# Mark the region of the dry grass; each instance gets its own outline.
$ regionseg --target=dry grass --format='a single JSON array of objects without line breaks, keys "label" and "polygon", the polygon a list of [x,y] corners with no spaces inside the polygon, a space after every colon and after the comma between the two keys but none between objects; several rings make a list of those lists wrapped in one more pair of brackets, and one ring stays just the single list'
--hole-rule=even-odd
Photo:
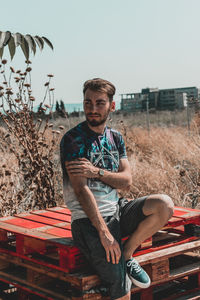
[{"label": "dry grass", "polygon": [[194,207],[198,206],[200,193],[200,177],[199,179],[200,162],[198,158],[199,154],[200,140],[199,136],[195,134],[189,136],[184,128],[155,128],[151,129],[150,135],[143,129],[139,128],[129,129],[126,133],[126,140],[129,159],[131,165],[133,177],[133,184],[129,195],[134,198],[148,194],[157,193],[165,193],[172,197],[176,205]]},{"label": "dry grass", "polygon": [[[145,195],[155,193],[166,193],[172,197],[176,205],[195,207],[199,207],[200,185],[199,175],[200,165],[199,155],[200,145],[200,138],[198,132],[198,116],[195,116],[195,121],[191,127],[192,129],[189,135],[186,127],[177,127],[173,126],[167,127],[151,127],[150,135],[145,128],[129,126],[130,122],[130,116],[126,116],[123,123],[121,116],[116,116],[112,121],[112,126],[122,132],[126,143],[128,156],[131,166],[133,177],[133,184],[129,192],[123,192],[123,195],[134,198]],[[0,180],[1,193],[3,197],[1,213],[3,215],[13,214],[22,210],[20,203],[27,204],[23,207],[26,211],[37,207],[34,197],[34,193],[30,193],[29,185],[27,188],[27,193],[23,195],[16,202],[16,196],[19,192],[24,184],[24,179],[20,175],[19,165],[15,155],[10,149],[8,140],[0,146],[1,163]],[[52,157],[52,163],[54,178],[54,185],[55,195],[53,200],[58,204],[62,203],[62,178],[59,155],[59,142],[62,135],[57,135],[54,145]],[[64,126],[66,132],[85,118],[83,117],[79,118],[57,119],[53,124],[54,132],[58,130],[60,126]],[[52,143],[52,128],[47,129],[45,135],[46,144],[45,149],[48,149]],[[5,137],[6,131],[4,128],[0,128],[0,136]],[[11,135],[9,138],[10,144],[14,144]],[[15,201],[15,206],[10,204]]]},{"label": "dry grass", "polygon": [[[133,175],[133,184],[130,191],[122,194],[133,198],[154,193],[166,193],[172,197],[176,205],[195,207],[199,207],[200,187],[200,160],[198,160],[200,148],[200,137],[198,132],[199,124],[199,116],[196,114],[191,125],[191,130],[189,134],[187,127],[173,126],[167,122],[168,128],[164,122],[169,119],[169,112],[166,113],[164,120],[160,127],[151,127],[150,135],[144,127],[143,129],[140,125],[135,127],[129,125],[133,119],[131,114],[124,117],[121,115],[114,115],[110,125],[122,132],[126,143],[127,151]],[[71,118],[64,122],[61,120],[57,121],[57,126],[62,124],[67,130],[83,120],[83,118],[75,119]],[[183,112],[179,115],[183,118]],[[181,123],[182,119],[178,121]]]}]

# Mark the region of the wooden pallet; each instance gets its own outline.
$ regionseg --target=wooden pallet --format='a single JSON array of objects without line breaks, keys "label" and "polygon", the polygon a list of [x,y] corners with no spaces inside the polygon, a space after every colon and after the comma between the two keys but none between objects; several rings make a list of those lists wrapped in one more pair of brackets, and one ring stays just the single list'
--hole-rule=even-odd
[{"label": "wooden pallet", "polygon": [[[47,273],[39,273],[40,270],[29,265],[14,261],[12,261],[12,257],[4,256],[8,265],[4,264],[2,269],[0,271],[0,275],[1,281],[11,283],[18,288],[39,296],[45,299],[89,299],[93,300],[100,299],[109,299],[107,295],[108,292],[105,287],[100,286],[100,282],[97,276],[88,271],[71,274],[74,283],[59,279],[51,276]],[[142,290],[137,287],[132,287],[132,294],[137,295],[140,291],[140,299],[151,300],[149,299],[154,299],[165,290],[165,284],[174,284],[176,281],[176,290],[177,288],[177,283],[187,282],[187,287],[185,287],[184,294],[200,290],[200,278],[199,274],[200,268],[200,257],[190,253],[186,253],[177,256],[168,258],[168,266],[166,269],[166,264],[162,263],[158,265],[153,262],[144,266],[145,269],[151,268],[151,273],[152,283],[151,287],[146,290]],[[170,300],[172,296],[167,295],[166,299]],[[183,294],[183,286],[182,291],[179,295]],[[157,290],[160,286],[161,291]],[[194,284],[191,286],[191,281]]]},{"label": "wooden pallet", "polygon": [[71,217],[69,209],[60,207],[47,210],[34,211],[28,214],[21,214],[14,217],[8,217],[0,218],[0,241],[1,245],[0,249],[7,249],[15,252],[23,257],[25,256],[30,257],[31,254],[35,254],[37,260],[43,262],[45,257],[47,261],[47,265],[52,265],[68,272],[78,269],[83,265],[85,265],[85,261],[79,250],[74,246],[71,233]]},{"label": "wooden pallet", "polygon": [[[8,217],[0,218],[0,241],[2,249],[6,248],[12,250],[23,257],[24,256],[30,257],[31,254],[34,259],[34,253],[37,260],[40,256],[43,263],[44,257],[53,264],[59,268],[67,272],[71,272],[79,269],[86,264],[79,250],[74,246],[71,233],[71,217],[70,212],[67,208],[61,207],[51,208],[51,209],[36,211],[26,214],[20,214],[13,217]],[[159,249],[164,248],[171,247],[174,243],[179,244],[197,239],[198,238],[184,233],[189,225],[200,226],[200,211],[190,209],[180,208],[177,207],[173,217],[169,221],[164,228],[164,232],[170,234],[167,241],[167,234],[165,234],[162,243],[154,238],[151,238],[144,242],[142,246],[134,255],[139,255],[159,250]],[[174,242],[172,233],[174,233],[175,242]]]},{"label": "wooden pallet", "polygon": [[[97,287],[101,284],[98,276],[88,271],[80,271],[82,269],[86,270],[87,265],[83,257],[78,249],[74,247],[71,232],[71,216],[69,210],[65,207],[57,207],[45,210],[35,211],[30,213],[17,215],[13,217],[8,217],[0,218],[0,280],[14,285],[21,289],[37,295],[45,299],[103,299]],[[143,290],[140,296],[148,292],[148,297],[153,294],[156,287],[165,283],[174,281],[186,276],[198,276],[200,268],[199,258],[195,261],[183,253],[200,248],[199,230],[200,220],[200,211],[189,209],[176,207],[174,215],[169,221],[164,228],[151,238],[146,241],[134,255],[143,267],[146,268],[152,279],[151,292]],[[174,262],[174,257],[186,260],[184,269],[182,266],[173,268]],[[139,288],[133,287],[132,293],[137,293],[142,291]],[[105,288],[101,287],[102,291],[106,293]]]}]

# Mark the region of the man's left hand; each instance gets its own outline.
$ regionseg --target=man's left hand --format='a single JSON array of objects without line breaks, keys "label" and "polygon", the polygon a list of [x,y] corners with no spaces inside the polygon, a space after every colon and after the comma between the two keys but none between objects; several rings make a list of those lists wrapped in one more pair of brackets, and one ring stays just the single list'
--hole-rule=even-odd
[{"label": "man's left hand", "polygon": [[65,162],[65,164],[67,171],[70,175],[77,176],[82,176],[88,178],[97,178],[98,176],[99,168],[93,166],[91,162],[85,158],[77,158],[79,159],[68,162]]}]

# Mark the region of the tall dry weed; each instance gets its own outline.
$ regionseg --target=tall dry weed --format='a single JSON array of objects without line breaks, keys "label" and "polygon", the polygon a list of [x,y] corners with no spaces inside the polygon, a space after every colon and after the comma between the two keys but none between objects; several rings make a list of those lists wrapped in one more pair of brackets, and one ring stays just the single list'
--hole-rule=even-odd
[{"label": "tall dry weed", "polygon": [[[47,82],[45,84],[46,90],[44,98],[40,105],[39,113],[35,116],[33,109],[33,105],[35,98],[32,93],[31,86],[31,69],[29,60],[25,71],[18,70],[16,71],[10,66],[10,75],[7,77],[6,68],[7,61],[3,60],[1,65],[2,85],[0,85],[0,89],[1,111],[0,116],[5,128],[1,130],[0,140],[3,147],[1,150],[2,153],[0,183],[0,214],[5,215],[37,208],[38,209],[56,205],[56,191],[57,169],[54,164],[55,147],[57,148],[60,131],[53,129],[53,124],[50,123],[51,119],[51,109],[53,98],[53,88],[50,88],[50,82],[53,75],[49,74]],[[9,160],[4,158],[5,152],[9,154]],[[59,130],[63,130],[62,125]],[[48,99],[48,104],[45,103]]]}]

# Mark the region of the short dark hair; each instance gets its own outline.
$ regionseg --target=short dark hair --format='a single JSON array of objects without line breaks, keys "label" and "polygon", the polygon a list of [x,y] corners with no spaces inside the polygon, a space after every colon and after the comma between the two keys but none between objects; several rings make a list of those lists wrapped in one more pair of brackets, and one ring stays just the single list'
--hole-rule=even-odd
[{"label": "short dark hair", "polygon": [[109,98],[110,103],[111,102],[113,101],[113,97],[115,93],[116,90],[114,85],[110,82],[106,80],[99,78],[93,78],[95,79],[88,80],[84,83],[83,88],[83,94],[85,94],[86,90],[89,89],[93,91],[102,92],[108,93],[107,94]]}]

